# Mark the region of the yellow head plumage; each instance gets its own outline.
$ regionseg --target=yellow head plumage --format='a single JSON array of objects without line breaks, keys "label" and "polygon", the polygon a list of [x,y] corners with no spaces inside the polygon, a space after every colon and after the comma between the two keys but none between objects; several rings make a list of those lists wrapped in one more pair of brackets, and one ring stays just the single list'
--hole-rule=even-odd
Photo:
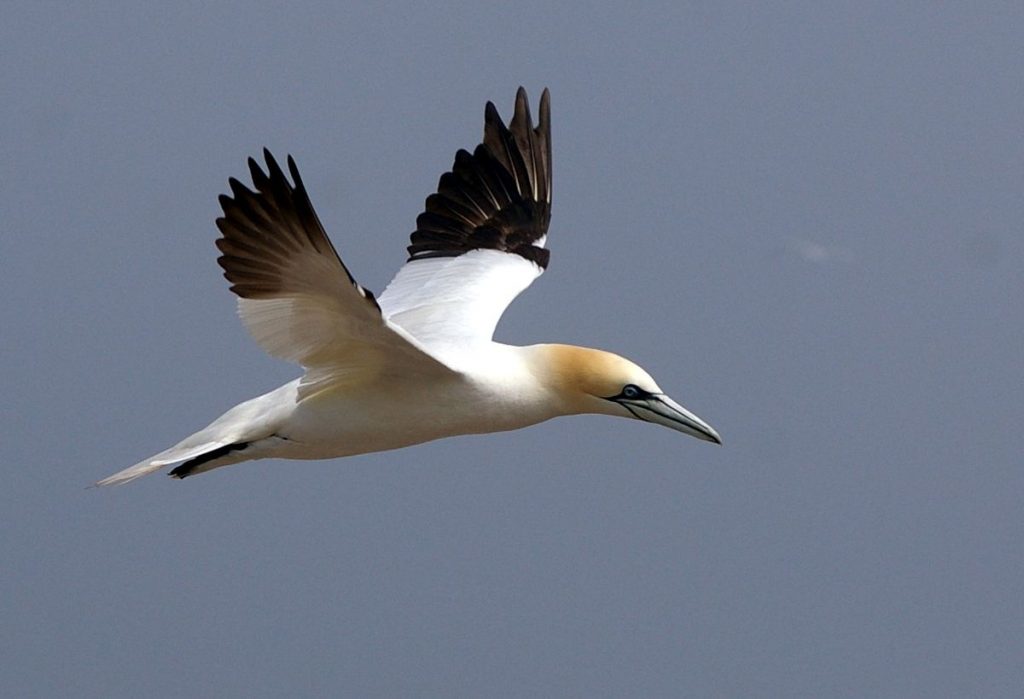
[{"label": "yellow head plumage", "polygon": [[598,413],[633,418],[662,425],[706,441],[721,443],[720,436],[706,422],[664,394],[648,373],[631,361],[610,352],[574,346],[552,344],[529,347],[531,355],[531,367],[539,382],[562,414]]},{"label": "yellow head plumage", "polygon": [[660,389],[647,372],[631,361],[613,353],[600,350],[569,345],[549,344],[533,346],[540,360],[537,364],[542,381],[562,400],[569,413],[602,413],[618,415],[625,413],[622,409],[610,404],[608,400],[620,394],[627,385],[635,385],[652,393],[661,393]]}]

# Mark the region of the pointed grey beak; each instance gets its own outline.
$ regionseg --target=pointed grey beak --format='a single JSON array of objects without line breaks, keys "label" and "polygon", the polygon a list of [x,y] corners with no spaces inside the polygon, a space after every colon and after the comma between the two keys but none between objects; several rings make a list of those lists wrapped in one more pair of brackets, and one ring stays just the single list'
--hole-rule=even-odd
[{"label": "pointed grey beak", "polygon": [[705,441],[721,444],[722,440],[716,431],[702,419],[664,394],[653,394],[649,396],[635,400],[624,399],[619,401],[639,419],[665,426]]}]

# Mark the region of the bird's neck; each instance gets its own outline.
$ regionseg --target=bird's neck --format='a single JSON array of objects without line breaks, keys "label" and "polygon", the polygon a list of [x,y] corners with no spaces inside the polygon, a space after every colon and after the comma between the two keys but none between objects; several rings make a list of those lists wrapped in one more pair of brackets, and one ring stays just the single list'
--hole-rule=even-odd
[{"label": "bird's neck", "polygon": [[623,360],[616,355],[602,350],[571,345],[557,344],[540,344],[521,348],[526,366],[550,402],[558,407],[560,414],[579,414],[601,412],[602,403],[598,397],[615,395],[622,389],[609,378],[615,374],[609,369]]}]

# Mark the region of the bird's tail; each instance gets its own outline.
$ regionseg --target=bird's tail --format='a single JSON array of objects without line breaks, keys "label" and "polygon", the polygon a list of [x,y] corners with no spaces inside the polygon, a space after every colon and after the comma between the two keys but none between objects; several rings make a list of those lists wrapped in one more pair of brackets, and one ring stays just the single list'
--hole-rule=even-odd
[{"label": "bird's tail", "polygon": [[169,472],[172,477],[182,478],[243,461],[275,455],[288,440],[275,434],[282,420],[292,408],[296,399],[297,380],[268,393],[235,406],[209,425],[173,446],[141,462],[97,482],[96,486],[121,485],[173,464],[182,464]]},{"label": "bird's tail", "polygon": [[[95,485],[100,486],[121,485],[156,471],[166,466],[182,462],[197,461],[205,456],[209,455],[215,458],[226,453],[224,450],[235,445],[227,444],[222,441],[211,441],[198,444],[189,444],[190,439],[159,453],[141,462],[98,481]],[[191,475],[191,470],[177,476]],[[210,461],[209,457],[203,461]]]}]

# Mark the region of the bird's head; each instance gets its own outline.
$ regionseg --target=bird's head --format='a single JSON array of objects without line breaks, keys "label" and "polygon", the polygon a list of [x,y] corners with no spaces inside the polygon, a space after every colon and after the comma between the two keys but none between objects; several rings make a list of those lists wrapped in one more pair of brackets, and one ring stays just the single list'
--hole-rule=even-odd
[{"label": "bird's head", "polygon": [[721,444],[721,439],[715,430],[703,420],[667,396],[645,370],[629,360],[609,352],[587,348],[565,345],[541,345],[534,348],[540,353],[543,381],[556,392],[567,414],[592,413],[634,418],[668,427],[703,440]]}]

